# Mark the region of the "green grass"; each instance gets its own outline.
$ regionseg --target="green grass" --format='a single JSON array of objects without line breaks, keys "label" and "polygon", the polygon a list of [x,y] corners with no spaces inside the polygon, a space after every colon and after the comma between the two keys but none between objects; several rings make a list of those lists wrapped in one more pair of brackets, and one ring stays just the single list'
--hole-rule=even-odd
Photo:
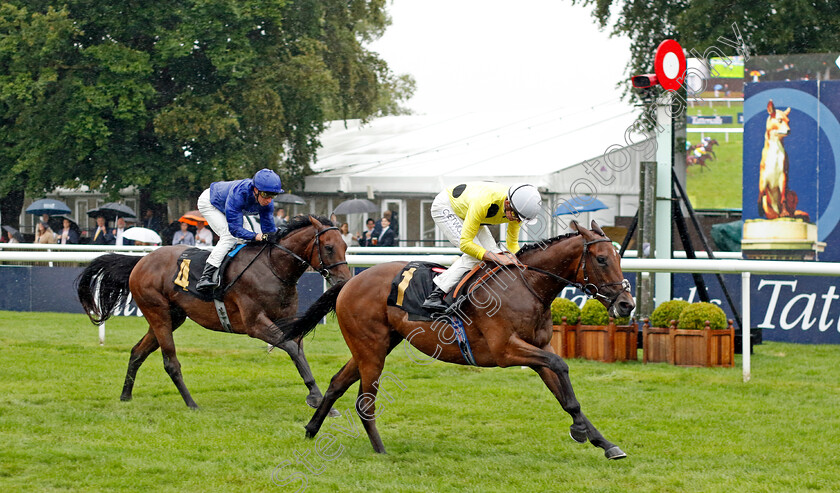
[{"label": "green grass", "polygon": [[[437,363],[422,367],[409,359],[400,345],[385,365],[406,387],[384,385],[394,402],[385,401],[378,425],[389,455],[374,455],[364,433],[353,439],[334,431],[342,453],[331,462],[311,461],[321,474],[307,473],[301,464],[293,464],[278,476],[306,472],[310,491],[523,491],[626,492],[836,491],[840,476],[837,465],[840,460],[840,347],[767,343],[757,348],[752,360],[753,382],[743,384],[740,369],[702,369],[632,363],[611,364],[570,360],[572,382],[585,412],[606,436],[623,448],[629,458],[615,462],[605,460],[600,449],[574,443],[567,435],[571,421],[532,371],[518,368],[482,369]],[[143,319],[121,317],[108,321],[106,346],[99,347],[95,328],[81,315],[0,312],[0,491],[294,491],[293,485],[279,487],[270,480],[277,465],[313,449],[315,442],[303,439],[303,426],[313,413],[303,402],[306,391],[287,356],[278,350],[266,355],[264,343],[245,337],[211,332],[189,323],[175,334],[186,382],[202,410],[188,411],[162,367],[160,353],[154,353],[139,372],[132,403],[118,401],[130,348],[146,330]],[[323,390],[349,354],[334,323],[318,329],[306,343],[310,363]],[[355,385],[336,406],[345,412],[356,393]],[[328,421],[323,430],[348,422],[345,417]]]},{"label": "green grass", "polygon": [[[694,208],[705,209],[740,209],[742,205],[742,150],[743,134],[729,134],[729,142],[726,142],[726,135],[722,133],[707,132],[704,134],[717,140],[721,144],[713,149],[717,159],[706,161],[707,167],[695,165],[687,167],[686,191]],[[688,134],[688,139],[693,143],[700,142],[700,134]]]}]

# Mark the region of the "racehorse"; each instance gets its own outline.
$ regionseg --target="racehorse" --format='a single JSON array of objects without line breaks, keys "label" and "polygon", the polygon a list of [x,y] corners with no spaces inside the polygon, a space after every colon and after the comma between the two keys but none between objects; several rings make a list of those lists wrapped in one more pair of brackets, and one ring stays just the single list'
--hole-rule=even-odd
[{"label": "racehorse", "polygon": [[[309,390],[306,402],[314,408],[320,403],[322,395],[313,377],[299,340],[283,340],[283,334],[271,329],[273,319],[295,315],[298,306],[297,281],[308,267],[314,268],[331,283],[345,281],[351,277],[345,258],[346,245],[338,230],[327,218],[301,215],[296,217],[269,242],[248,244],[232,259],[223,279],[226,283],[236,279],[225,296],[224,302],[233,333],[246,334],[283,349],[290,355]],[[164,367],[189,408],[198,408],[184,382],[172,334],[188,317],[203,327],[217,331],[224,330],[213,302],[200,300],[172,282],[179,273],[178,258],[187,247],[178,245],[159,248],[143,257],[112,254],[97,257],[76,280],[78,297],[93,323],[100,324],[111,316],[113,308],[130,293],[149,324],[148,333],[132,348],[121,400],[130,401],[136,373],[147,357],[160,346],[162,352]]]},{"label": "racehorse", "polygon": [[[458,307],[475,364],[484,367],[505,367],[527,365],[536,371],[564,409],[573,419],[569,435],[580,444],[588,441],[604,450],[606,458],[617,459],[627,456],[619,447],[605,439],[582,412],[571,385],[567,365],[551,348],[552,326],[550,304],[565,286],[571,284],[600,300],[613,316],[628,316],[635,306],[627,281],[623,278],[619,257],[611,242],[593,220],[590,231],[573,221],[575,232],[523,247],[516,255],[525,267],[514,266],[502,268],[482,281],[473,281],[475,288]],[[438,360],[462,365],[468,362],[454,337],[441,337],[450,327],[439,318],[432,322],[409,321],[407,313],[386,303],[393,280],[405,266],[405,262],[392,262],[367,269],[346,283],[333,286],[297,320],[278,320],[277,327],[285,333],[285,340],[296,339],[310,332],[324,315],[334,308],[343,335],[353,356],[332,379],[323,400],[305,429],[308,439],[316,435],[333,404],[356,380],[361,380],[356,408],[375,452],[384,453],[385,449],[375,425],[375,398],[385,358],[394,347],[405,338],[413,347]]]},{"label": "racehorse", "polygon": [[702,171],[702,168],[708,168],[706,161],[712,158],[709,154],[704,154],[699,157],[692,155],[687,155],[686,160],[686,165],[689,166],[696,165],[700,165]]}]

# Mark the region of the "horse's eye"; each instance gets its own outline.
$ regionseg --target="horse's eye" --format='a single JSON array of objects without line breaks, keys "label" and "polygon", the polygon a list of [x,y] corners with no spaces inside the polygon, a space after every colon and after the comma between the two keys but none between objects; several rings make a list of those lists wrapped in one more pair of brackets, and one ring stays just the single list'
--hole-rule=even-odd
[{"label": "horse's eye", "polygon": [[599,265],[604,266],[606,266],[607,262],[607,257],[605,256],[597,256],[596,259]]},{"label": "horse's eye", "polygon": [[332,255],[334,252],[334,248],[332,245],[328,245],[327,244],[326,249],[327,254]]}]

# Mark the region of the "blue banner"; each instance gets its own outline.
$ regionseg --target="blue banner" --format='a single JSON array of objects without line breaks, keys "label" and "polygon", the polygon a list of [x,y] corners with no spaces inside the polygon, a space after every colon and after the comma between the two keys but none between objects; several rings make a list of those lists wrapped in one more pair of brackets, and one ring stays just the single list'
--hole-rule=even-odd
[{"label": "blue banner", "polygon": [[733,124],[733,116],[720,116],[717,115],[713,116],[688,116],[688,125],[714,125]]}]

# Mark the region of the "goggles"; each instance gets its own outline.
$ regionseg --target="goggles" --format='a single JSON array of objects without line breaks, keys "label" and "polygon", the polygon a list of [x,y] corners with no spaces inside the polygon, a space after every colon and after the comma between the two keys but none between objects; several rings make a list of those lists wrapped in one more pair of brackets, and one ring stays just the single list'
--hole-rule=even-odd
[{"label": "goggles", "polygon": [[261,197],[270,199],[275,197],[279,194],[275,192],[259,191],[258,194]]}]

